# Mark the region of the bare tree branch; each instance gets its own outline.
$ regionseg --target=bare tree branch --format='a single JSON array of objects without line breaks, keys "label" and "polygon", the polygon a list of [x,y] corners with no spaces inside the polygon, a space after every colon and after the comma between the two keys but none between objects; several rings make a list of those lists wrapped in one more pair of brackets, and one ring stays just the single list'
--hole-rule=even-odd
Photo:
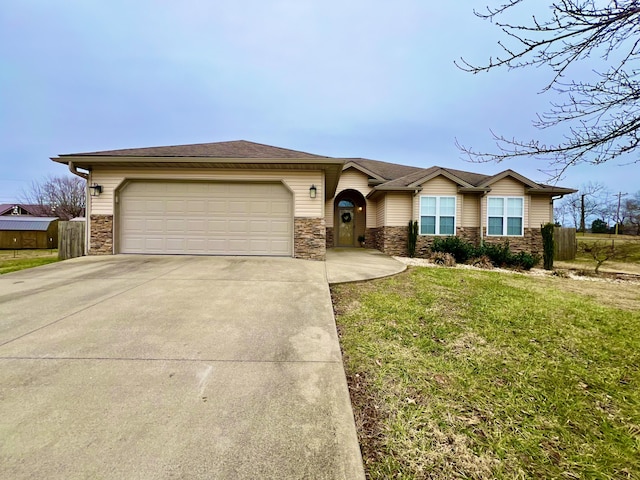
[{"label": "bare tree branch", "polygon": [[[601,164],[622,156],[634,153],[640,144],[640,83],[638,79],[640,74],[640,28],[640,0],[620,0],[606,3],[593,0],[558,0],[550,4],[550,17],[542,20],[534,16],[526,26],[497,20],[508,11],[524,4],[527,0],[511,0],[496,8],[487,7],[486,13],[473,12],[480,18],[490,21],[499,27],[514,46],[509,46],[503,41],[497,42],[503,53],[482,65],[475,65],[463,58],[455,64],[463,70],[474,74],[500,68],[511,69],[544,66],[550,67],[554,74],[542,92],[552,90],[567,100],[563,103],[552,103],[550,110],[539,115],[534,124],[539,129],[559,128],[564,131],[556,143],[548,145],[535,140],[510,139],[491,132],[498,150],[492,152],[481,152],[456,141],[457,146],[472,162],[500,162],[508,158],[529,157],[549,161],[547,173],[558,180],[569,167],[580,164]],[[573,66],[595,58],[608,65],[604,71],[594,71],[594,82],[563,80]],[[630,163],[640,162],[637,156],[632,156]]]},{"label": "bare tree branch", "polygon": [[82,178],[75,176],[49,176],[38,182],[33,181],[28,191],[22,191],[21,200],[25,203],[42,206],[42,211],[60,218],[66,220],[80,216],[84,213],[85,203],[85,182]]}]

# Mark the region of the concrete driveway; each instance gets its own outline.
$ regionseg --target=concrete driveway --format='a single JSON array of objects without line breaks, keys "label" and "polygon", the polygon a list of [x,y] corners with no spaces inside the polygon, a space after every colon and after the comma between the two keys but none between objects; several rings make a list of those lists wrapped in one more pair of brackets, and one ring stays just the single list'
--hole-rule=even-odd
[{"label": "concrete driveway", "polygon": [[25,479],[117,478],[122,479],[203,478],[212,479],[359,479],[364,477],[334,321],[324,263],[280,258],[144,256],[83,257],[0,277],[0,478]]}]

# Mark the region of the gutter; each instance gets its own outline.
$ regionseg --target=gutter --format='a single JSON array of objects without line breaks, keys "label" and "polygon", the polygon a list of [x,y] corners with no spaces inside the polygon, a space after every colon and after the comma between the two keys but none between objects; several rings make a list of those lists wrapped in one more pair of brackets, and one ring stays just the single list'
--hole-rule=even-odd
[{"label": "gutter", "polygon": [[89,177],[89,173],[79,172],[76,167],[72,161],[69,161],[68,164],[69,171],[73,174],[78,176],[84,179],[86,183],[85,186],[85,218],[87,218],[87,222],[85,226],[85,237],[84,250],[83,254],[86,256],[89,252],[90,238],[90,204],[88,191]]},{"label": "gutter", "polygon": [[489,191],[485,191],[480,195],[479,202],[479,226],[480,224],[479,232],[480,246],[482,246],[484,240],[483,231],[483,214],[482,216],[483,207],[482,209],[483,203],[483,199]]},{"label": "gutter", "polygon": [[88,173],[86,173],[78,171],[76,167],[72,161],[68,161],[68,167],[71,173],[80,177],[86,180],[88,180],[89,176]]}]

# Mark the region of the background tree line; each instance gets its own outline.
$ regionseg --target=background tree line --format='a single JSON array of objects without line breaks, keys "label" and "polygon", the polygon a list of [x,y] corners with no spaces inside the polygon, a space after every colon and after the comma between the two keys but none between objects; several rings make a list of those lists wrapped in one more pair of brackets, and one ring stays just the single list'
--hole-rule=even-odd
[{"label": "background tree line", "polygon": [[556,201],[554,205],[554,218],[557,223],[566,227],[573,227],[582,232],[590,230],[594,233],[615,233],[617,224],[619,234],[640,235],[640,191],[634,192],[618,192],[608,189],[605,185],[595,182],[591,182],[580,187],[579,191]]},{"label": "background tree line", "polygon": [[69,220],[73,218],[84,216],[86,196],[86,184],[85,180],[77,176],[56,176],[50,175],[41,180],[32,182],[29,188],[23,191],[20,197],[20,201],[26,204],[35,205],[39,206],[43,216],[48,216],[57,217],[63,220]]}]

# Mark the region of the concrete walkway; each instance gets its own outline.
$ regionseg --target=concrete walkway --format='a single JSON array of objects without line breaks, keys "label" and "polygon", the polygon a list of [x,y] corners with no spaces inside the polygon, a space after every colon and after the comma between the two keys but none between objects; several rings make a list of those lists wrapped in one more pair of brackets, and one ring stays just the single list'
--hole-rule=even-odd
[{"label": "concrete walkway", "polygon": [[400,273],[406,269],[406,265],[384,254],[377,250],[360,248],[335,248],[327,250],[326,264],[327,280],[329,284],[353,282],[385,277]]}]

